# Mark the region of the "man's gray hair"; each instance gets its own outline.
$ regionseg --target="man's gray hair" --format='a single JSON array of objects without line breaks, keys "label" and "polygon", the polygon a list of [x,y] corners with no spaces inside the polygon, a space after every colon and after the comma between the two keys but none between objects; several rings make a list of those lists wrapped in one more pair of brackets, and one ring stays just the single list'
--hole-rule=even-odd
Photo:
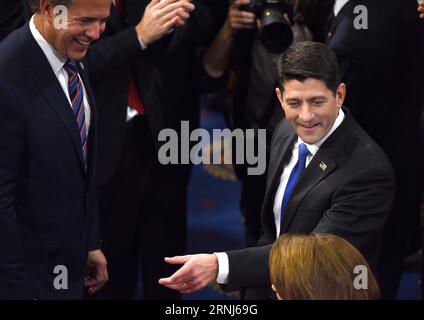
[{"label": "man's gray hair", "polygon": [[[48,0],[52,5],[56,7],[56,6],[60,5],[69,6],[73,5],[76,0]],[[30,4],[31,9],[33,13],[41,11],[40,10],[40,0],[28,0]]]}]

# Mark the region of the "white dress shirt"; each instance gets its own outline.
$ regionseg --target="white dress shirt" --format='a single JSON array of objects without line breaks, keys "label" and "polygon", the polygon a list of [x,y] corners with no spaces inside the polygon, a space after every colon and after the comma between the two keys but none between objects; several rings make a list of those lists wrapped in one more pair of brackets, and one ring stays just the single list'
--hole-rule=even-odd
[{"label": "white dress shirt", "polygon": [[[67,98],[69,103],[69,107],[72,108],[72,103],[69,94],[68,88],[68,84],[69,76],[67,72],[64,68],[67,59],[62,57],[45,39],[42,35],[37,29],[34,22],[34,14],[30,21],[29,25],[31,33],[35,40],[42,50],[46,57],[50,65],[62,88],[64,93]],[[88,102],[86,91],[84,84],[79,74],[78,75],[80,80],[83,88],[83,103],[85,114],[85,119],[87,130],[87,135],[89,129],[90,123],[91,111],[90,106]]]},{"label": "white dress shirt", "polygon": [[336,0],[334,6],[334,16],[336,17],[341,10],[349,1],[350,0]]},{"label": "white dress shirt", "polygon": [[276,232],[277,238],[280,233],[280,228],[281,224],[280,222],[282,201],[287,184],[291,173],[298,160],[298,154],[299,144],[304,143],[309,151],[310,152],[306,159],[305,168],[308,166],[312,159],[318,151],[320,147],[324,142],[337,128],[342,122],[344,118],[344,113],[341,109],[332,127],[328,133],[320,140],[314,144],[306,144],[299,136],[297,141],[293,147],[291,160],[289,162],[285,167],[282,174],[280,178],[280,183],[275,196],[273,209],[276,228]]},{"label": "white dress shirt", "polygon": [[[282,200],[287,184],[290,174],[298,160],[298,147],[300,143],[304,143],[307,147],[310,153],[306,160],[305,167],[307,167],[321,146],[328,138],[340,125],[343,121],[345,117],[343,110],[341,108],[331,130],[320,140],[314,144],[307,144],[299,137],[292,150],[292,156],[290,161],[284,168],[283,172],[280,178],[280,184],[276,193],[273,210],[277,237],[280,233],[280,221]],[[224,252],[218,252],[220,253],[215,253],[218,259],[218,270],[217,283],[224,284],[228,282],[229,268],[229,262],[228,255]]]}]

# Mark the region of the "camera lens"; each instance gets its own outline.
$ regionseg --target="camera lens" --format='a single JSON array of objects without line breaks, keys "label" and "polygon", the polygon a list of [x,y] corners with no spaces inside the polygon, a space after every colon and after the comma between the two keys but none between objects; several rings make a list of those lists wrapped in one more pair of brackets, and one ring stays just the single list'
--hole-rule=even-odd
[{"label": "camera lens", "polygon": [[261,28],[259,29],[259,33],[262,43],[267,50],[273,53],[281,53],[289,47],[293,40],[293,35],[292,30],[290,25],[284,18],[280,10],[270,9],[265,9],[262,16],[261,23]]}]

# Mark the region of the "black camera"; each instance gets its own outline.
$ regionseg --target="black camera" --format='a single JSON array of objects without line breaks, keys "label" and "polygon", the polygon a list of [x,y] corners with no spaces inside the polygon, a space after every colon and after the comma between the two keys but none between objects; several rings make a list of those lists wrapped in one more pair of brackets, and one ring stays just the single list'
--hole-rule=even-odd
[{"label": "black camera", "polygon": [[285,17],[286,14],[289,20],[291,20],[293,15],[293,8],[291,0],[251,0],[249,5],[240,6],[240,10],[253,12],[260,21],[259,36],[262,43],[267,50],[273,53],[282,53],[290,46],[293,41],[293,34],[290,22]]}]

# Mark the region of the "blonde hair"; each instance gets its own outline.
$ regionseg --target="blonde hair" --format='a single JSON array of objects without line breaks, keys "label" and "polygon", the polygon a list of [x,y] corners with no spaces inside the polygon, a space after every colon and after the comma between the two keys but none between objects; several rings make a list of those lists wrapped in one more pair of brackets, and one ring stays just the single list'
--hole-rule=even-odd
[{"label": "blonde hair", "polygon": [[[312,234],[308,235],[284,234],[277,239],[272,248],[269,259],[271,282],[279,296],[284,299],[344,299],[361,300],[378,299],[380,295],[378,285],[372,272],[362,254],[346,240],[331,234]],[[364,266],[368,272],[368,289],[355,289],[353,280],[359,275],[354,272],[355,266]]]}]

